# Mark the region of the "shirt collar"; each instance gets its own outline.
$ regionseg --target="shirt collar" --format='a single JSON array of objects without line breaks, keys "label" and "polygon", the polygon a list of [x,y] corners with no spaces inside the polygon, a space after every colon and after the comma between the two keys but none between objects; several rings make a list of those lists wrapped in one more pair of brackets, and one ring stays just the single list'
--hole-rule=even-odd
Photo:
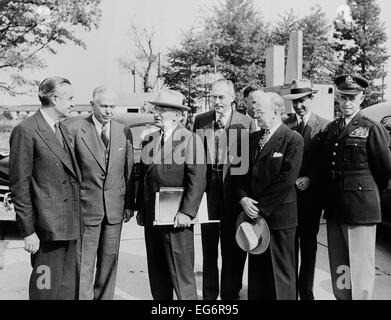
[{"label": "shirt collar", "polygon": [[[96,118],[94,114],[93,113],[92,118],[94,125],[98,132],[100,134],[102,130],[103,124],[99,122]],[[111,121],[107,123],[106,126],[107,129],[106,130],[108,135],[110,132],[110,125]]]},{"label": "shirt collar", "polygon": [[357,115],[361,110],[359,110],[356,112],[348,118],[347,117],[343,117],[345,118],[345,126],[350,123],[352,119],[356,117]]},{"label": "shirt collar", "polygon": [[[230,108],[228,112],[225,112],[223,117],[222,120],[224,124],[225,125],[226,125],[232,113],[232,108]],[[219,116],[217,112],[215,112],[215,120],[216,122],[219,118]]]},{"label": "shirt collar", "polygon": [[55,127],[54,127],[58,122],[57,120],[57,122],[50,117],[46,112],[44,108],[40,108],[41,113],[46,121],[49,125],[53,131],[54,133],[55,131]]},{"label": "shirt collar", "polygon": [[281,126],[282,122],[280,120],[280,122],[270,129],[269,130],[270,134],[269,132],[269,138],[275,133],[280,126]]},{"label": "shirt collar", "polygon": [[164,131],[164,142],[168,142],[167,141],[171,135],[172,135],[174,130],[177,128],[178,124],[175,124],[175,125],[166,131]]},{"label": "shirt collar", "polygon": [[[304,125],[305,124],[307,124],[311,116],[311,112],[309,112],[303,116]],[[298,123],[302,122],[301,121],[301,115],[300,117],[297,113],[296,115],[296,118]]]}]

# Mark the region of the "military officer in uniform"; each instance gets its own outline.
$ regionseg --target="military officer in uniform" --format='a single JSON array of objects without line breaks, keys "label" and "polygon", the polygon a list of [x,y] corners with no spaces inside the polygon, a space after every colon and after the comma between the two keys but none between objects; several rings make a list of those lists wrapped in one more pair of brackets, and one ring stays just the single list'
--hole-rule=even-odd
[{"label": "military officer in uniform", "polygon": [[341,118],[329,123],[321,139],[322,151],[321,159],[324,175],[325,217],[327,221],[328,246],[332,284],[335,297],[341,300],[358,300],[371,299],[374,286],[375,274],[375,258],[376,224],[381,221],[380,194],[387,186],[391,171],[391,154],[389,148],[389,137],[385,129],[378,123],[364,116],[360,111],[360,106],[364,99],[363,89],[368,87],[368,81],[362,77],[350,75],[341,75],[334,80],[337,88],[337,99],[341,113]]}]

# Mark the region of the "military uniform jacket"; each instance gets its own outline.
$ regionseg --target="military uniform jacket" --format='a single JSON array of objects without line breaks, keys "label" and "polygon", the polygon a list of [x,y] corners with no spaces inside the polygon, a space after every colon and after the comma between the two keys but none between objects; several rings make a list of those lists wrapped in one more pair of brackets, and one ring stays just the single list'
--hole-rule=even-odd
[{"label": "military uniform jacket", "polygon": [[381,222],[380,194],[387,186],[391,171],[391,154],[389,148],[389,137],[385,129],[379,124],[364,116],[360,111],[338,135],[338,120],[331,122],[327,127],[321,140],[322,146],[323,172],[324,176],[325,218],[341,223],[352,224],[371,224]]}]

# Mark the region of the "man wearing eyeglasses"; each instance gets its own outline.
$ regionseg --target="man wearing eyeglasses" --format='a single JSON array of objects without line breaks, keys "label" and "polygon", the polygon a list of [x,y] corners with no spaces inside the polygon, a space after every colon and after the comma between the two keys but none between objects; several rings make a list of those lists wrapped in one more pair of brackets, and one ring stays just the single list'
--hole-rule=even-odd
[{"label": "man wearing eyeglasses", "polygon": [[[194,270],[194,238],[192,222],[197,215],[206,184],[206,169],[203,146],[195,141],[197,136],[182,125],[183,112],[191,109],[183,104],[184,96],[179,92],[172,90],[165,89],[160,92],[155,101],[151,102],[154,106],[156,126],[161,129],[144,136],[141,156],[140,179],[135,208],[138,212],[137,217],[138,224],[144,227],[149,280],[153,300],[172,300],[174,291],[178,300],[198,300]],[[184,188],[179,206],[171,207],[175,210],[172,221],[173,224],[165,225],[154,223],[156,216],[155,209],[157,198],[155,194],[165,187]]]},{"label": "man wearing eyeglasses", "polygon": [[[193,129],[204,141],[209,157],[207,172],[207,197],[209,216],[211,220],[220,220],[220,224],[201,224],[202,247],[203,253],[203,300],[216,300],[220,294],[221,299],[231,300],[239,298],[239,293],[242,286],[242,277],[246,254],[237,245],[235,239],[235,229],[236,219],[241,210],[239,203],[232,201],[233,189],[232,185],[230,156],[237,156],[237,152],[241,149],[240,140],[247,139],[249,132],[255,131],[255,121],[248,116],[233,110],[232,105],[235,98],[234,85],[230,80],[220,79],[213,84],[210,96],[212,110],[197,116],[195,120]],[[219,291],[218,248],[219,240],[221,245],[222,266],[220,290]],[[243,152],[242,161],[249,161]],[[208,133],[213,132],[211,140]]]}]

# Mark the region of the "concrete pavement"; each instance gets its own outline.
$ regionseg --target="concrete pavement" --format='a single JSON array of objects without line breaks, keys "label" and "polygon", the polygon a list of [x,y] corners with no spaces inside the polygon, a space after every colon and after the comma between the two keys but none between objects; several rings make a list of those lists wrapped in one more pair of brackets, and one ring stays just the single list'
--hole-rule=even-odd
[{"label": "concrete pavement", "polygon": [[[118,274],[115,295],[116,300],[140,300],[151,299],[148,279],[146,255],[143,233],[143,229],[136,224],[133,218],[129,223],[124,224],[121,241]],[[23,240],[10,240],[0,241],[0,300],[14,299],[21,300],[28,298],[27,286],[31,270],[29,262],[29,256],[23,249]],[[374,295],[374,299],[391,300],[391,245],[388,237],[379,236],[376,255],[376,279]],[[333,300],[329,270],[326,233],[324,221],[322,221],[318,238],[318,251],[315,278],[315,298],[321,300]],[[195,230],[195,270],[198,292],[201,300],[202,280],[202,256],[200,232],[198,225]],[[246,299],[247,279],[247,272],[245,272],[243,281],[244,285],[241,294],[241,299]],[[382,231],[387,234],[389,230]]]}]

